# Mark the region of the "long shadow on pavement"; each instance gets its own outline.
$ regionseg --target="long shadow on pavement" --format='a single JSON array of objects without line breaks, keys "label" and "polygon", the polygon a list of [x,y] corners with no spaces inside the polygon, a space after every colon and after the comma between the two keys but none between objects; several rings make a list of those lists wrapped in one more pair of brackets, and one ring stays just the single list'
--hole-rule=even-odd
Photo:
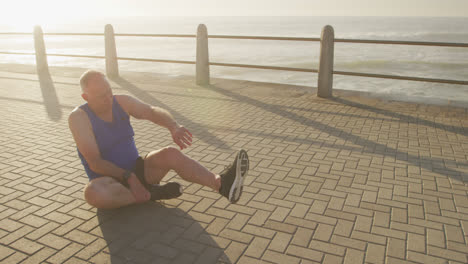
[{"label": "long shadow on pavement", "polygon": [[109,262],[109,257],[111,263],[218,263],[232,263],[224,253],[223,248],[218,245],[199,223],[188,214],[177,208],[170,208],[158,203],[145,203],[112,210],[98,209],[97,215],[99,223],[98,229],[102,232],[103,237],[106,242],[109,256],[104,259],[94,259],[98,262]]},{"label": "long shadow on pavement", "polygon": [[367,105],[365,105],[355,102],[351,101],[341,98],[332,98],[332,100],[342,104],[358,108],[393,118],[397,118],[403,121],[414,124],[423,125],[447,131],[465,136],[468,136],[468,129],[464,127],[458,127],[442,124],[435,122],[415,117],[403,114],[392,112],[387,110],[381,109]]},{"label": "long shadow on pavement", "polygon": [[[293,112],[286,111],[273,105],[245,96],[239,94],[215,85],[207,85],[206,88],[237,100],[244,103],[252,105],[287,119],[297,122],[303,125],[312,127],[317,130],[321,131],[363,147],[361,151],[373,154],[379,154],[385,156],[389,156],[401,161],[407,162],[417,167],[420,167],[430,171],[447,175],[460,179],[463,176],[461,172],[445,167],[445,160],[438,158],[421,157],[409,154],[387,146],[358,136],[353,134],[317,121],[308,118],[297,114]],[[459,166],[467,166],[464,164],[455,163]],[[430,122],[426,125],[436,125]]]},{"label": "long shadow on pavement", "polygon": [[127,90],[144,102],[145,102],[151,105],[160,107],[168,111],[173,115],[176,120],[192,131],[196,131],[198,135],[204,135],[199,139],[211,145],[213,145],[219,148],[231,151],[231,147],[227,143],[220,139],[215,135],[211,133],[204,128],[203,124],[199,124],[191,120],[172,108],[160,101],[154,98],[151,94],[144,90],[136,86],[125,79],[121,77],[111,77],[109,78],[122,88]]},{"label": "long shadow on pavement", "polygon": [[62,112],[55,88],[54,83],[48,71],[38,72],[39,81],[42,94],[47,114],[51,120],[56,121],[60,120],[62,116]]}]

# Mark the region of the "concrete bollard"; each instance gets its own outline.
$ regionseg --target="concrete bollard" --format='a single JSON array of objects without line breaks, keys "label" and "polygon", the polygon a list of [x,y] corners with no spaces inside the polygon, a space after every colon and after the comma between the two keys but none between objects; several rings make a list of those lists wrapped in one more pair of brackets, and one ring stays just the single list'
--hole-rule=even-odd
[{"label": "concrete bollard", "polygon": [[115,77],[119,76],[118,62],[117,55],[115,40],[114,31],[112,25],[108,24],[105,27],[105,50],[106,70],[106,74],[111,77]]},{"label": "concrete bollard", "polygon": [[209,57],[208,46],[208,35],[206,26],[203,24],[199,24],[197,31],[197,36],[196,59],[196,85],[210,85]]},{"label": "concrete bollard", "polygon": [[319,69],[318,80],[318,87],[317,96],[324,98],[328,98],[332,96],[333,78],[334,54],[334,30],[332,26],[328,25],[323,28],[321,36],[321,48]]},{"label": "concrete bollard", "polygon": [[49,71],[48,66],[47,57],[44,40],[43,37],[43,32],[40,26],[35,26],[34,29],[34,40],[35,48],[36,64],[37,72],[40,73],[48,73]]}]

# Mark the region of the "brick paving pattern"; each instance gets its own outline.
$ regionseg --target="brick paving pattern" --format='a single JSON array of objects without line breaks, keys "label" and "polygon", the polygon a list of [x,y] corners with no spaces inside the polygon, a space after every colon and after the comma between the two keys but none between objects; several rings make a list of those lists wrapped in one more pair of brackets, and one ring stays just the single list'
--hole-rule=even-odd
[{"label": "brick paving pattern", "polygon": [[[191,78],[172,78],[147,74],[123,73],[121,78],[111,81],[115,93],[131,94],[143,101],[168,109],[179,122],[191,130],[195,137],[194,145],[185,152],[216,173],[230,163],[236,150],[243,148],[247,150],[251,159],[251,168],[241,200],[235,206],[208,188],[184,182],[171,172],[166,179],[184,184],[184,194],[179,199],[145,204],[114,210],[98,210],[84,203],[82,189],[88,180],[78,159],[75,146],[67,125],[68,113],[82,102],[78,80],[81,69],[51,69],[52,75],[38,77],[33,68],[6,69],[4,65],[0,70],[0,262],[5,263],[452,263],[468,263],[468,114],[466,109],[383,101],[342,95],[331,100],[317,99],[314,94],[297,87],[236,81],[214,80],[212,87],[197,87]],[[170,135],[165,129],[145,121],[133,120],[137,145],[142,155],[170,144]]]}]

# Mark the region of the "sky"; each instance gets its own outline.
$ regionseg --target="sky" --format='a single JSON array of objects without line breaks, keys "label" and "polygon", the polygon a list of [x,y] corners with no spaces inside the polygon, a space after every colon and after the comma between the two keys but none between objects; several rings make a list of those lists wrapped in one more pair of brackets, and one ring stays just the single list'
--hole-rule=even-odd
[{"label": "sky", "polygon": [[468,0],[0,0],[5,2],[0,10],[0,23],[33,24],[39,24],[45,22],[59,23],[65,19],[76,19],[90,17],[103,17],[124,15],[131,16],[451,16],[468,17]]}]

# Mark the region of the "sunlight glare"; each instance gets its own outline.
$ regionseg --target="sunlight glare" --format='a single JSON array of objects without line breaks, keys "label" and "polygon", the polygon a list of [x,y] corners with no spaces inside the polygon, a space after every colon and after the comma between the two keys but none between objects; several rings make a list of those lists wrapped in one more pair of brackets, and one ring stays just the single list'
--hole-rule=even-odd
[{"label": "sunlight glare", "polygon": [[0,12],[0,24],[7,27],[11,32],[32,32],[34,25],[51,26],[75,19],[79,17],[85,9],[84,5],[71,4],[74,2],[73,1],[53,0],[43,0],[39,1],[35,0],[17,0],[9,2],[7,8],[3,8]]}]

